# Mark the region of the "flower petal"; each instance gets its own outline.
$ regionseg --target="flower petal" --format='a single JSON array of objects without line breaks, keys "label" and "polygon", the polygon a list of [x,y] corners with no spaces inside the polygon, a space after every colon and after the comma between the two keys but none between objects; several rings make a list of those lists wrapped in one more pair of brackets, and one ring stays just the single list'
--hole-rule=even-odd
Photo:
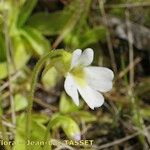
[{"label": "flower petal", "polygon": [[79,98],[77,88],[75,84],[73,78],[72,80],[72,76],[68,73],[68,74],[65,81],[64,86],[66,92],[72,99],[77,106],[79,106]]},{"label": "flower petal", "polygon": [[92,75],[97,74],[100,76],[105,76],[107,79],[112,80],[114,78],[114,74],[112,70],[108,68],[104,67],[94,66],[93,66],[86,67],[87,71],[88,69],[90,73],[92,73],[94,74]]},{"label": "flower petal", "polygon": [[73,52],[72,56],[71,67],[71,69],[77,65],[79,61],[78,61],[81,55],[82,51],[81,49],[77,49]]},{"label": "flower petal", "polygon": [[84,50],[81,55],[79,59],[79,64],[85,66],[87,66],[91,64],[93,60],[94,54],[93,49],[89,48],[88,48]]},{"label": "flower petal", "polygon": [[92,66],[84,68],[85,76],[86,76],[86,80],[89,86],[90,86],[94,89],[102,92],[106,92],[111,90],[112,88],[112,80],[114,76],[113,72],[109,69],[104,67],[90,67]]},{"label": "flower petal", "polygon": [[78,85],[78,90],[82,97],[91,109],[94,109],[96,107],[100,107],[104,102],[104,98],[101,93],[100,93],[95,90],[94,90],[88,86],[84,87],[79,87]]}]

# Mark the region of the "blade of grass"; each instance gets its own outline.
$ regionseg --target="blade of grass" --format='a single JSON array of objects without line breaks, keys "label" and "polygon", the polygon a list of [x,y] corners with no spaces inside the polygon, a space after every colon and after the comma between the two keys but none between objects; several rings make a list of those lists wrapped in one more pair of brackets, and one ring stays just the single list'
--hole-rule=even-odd
[{"label": "blade of grass", "polygon": [[[139,107],[134,94],[134,67],[132,67],[129,72],[129,82],[128,95],[131,105],[132,116],[132,120],[135,125],[135,126],[139,128],[139,130],[144,130],[144,124],[143,119],[139,111],[138,112],[138,107]],[[129,63],[133,65],[134,61],[134,57],[133,42],[133,37],[130,24],[130,13],[128,9],[126,9],[125,12],[126,21],[127,31],[128,40],[129,50]],[[146,134],[144,137],[141,133],[138,137],[139,137],[139,140],[143,146],[144,147],[148,147],[147,142],[146,144],[145,138]]]},{"label": "blade of grass", "polygon": [[80,0],[76,1],[79,3],[79,5],[78,3],[79,8],[76,8],[73,13],[72,15],[66,24],[66,25],[59,36],[57,38],[53,44],[52,47],[54,50],[56,48],[67,34],[72,31],[74,27],[78,21],[83,10],[82,9],[82,5],[80,5],[84,3]]},{"label": "blade of grass", "polygon": [[111,40],[110,33],[108,28],[108,24],[107,17],[105,11],[104,4],[103,0],[98,0],[100,12],[101,12],[102,18],[106,27],[106,38],[108,47],[109,53],[111,60],[112,67],[114,72],[116,73],[117,72],[117,68],[114,54],[113,49],[112,43]]}]

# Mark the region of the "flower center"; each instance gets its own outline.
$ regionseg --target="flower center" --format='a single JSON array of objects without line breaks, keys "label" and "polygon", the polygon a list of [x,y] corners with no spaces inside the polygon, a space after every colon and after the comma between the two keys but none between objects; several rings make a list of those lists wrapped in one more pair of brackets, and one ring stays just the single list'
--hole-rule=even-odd
[{"label": "flower center", "polygon": [[72,75],[75,81],[79,86],[84,87],[86,85],[85,76],[83,69],[83,67],[76,67],[74,68],[69,72],[72,74]]}]

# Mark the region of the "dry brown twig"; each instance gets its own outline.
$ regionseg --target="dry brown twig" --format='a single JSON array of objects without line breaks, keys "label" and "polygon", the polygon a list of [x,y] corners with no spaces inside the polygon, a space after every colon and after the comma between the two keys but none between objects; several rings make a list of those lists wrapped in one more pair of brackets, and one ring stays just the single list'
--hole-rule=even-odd
[{"label": "dry brown twig", "polygon": [[122,79],[120,78],[124,77],[125,73],[126,74],[139,63],[142,59],[140,57],[136,57],[138,58],[135,58],[133,62],[126,67],[125,69],[120,72],[117,78],[118,79]]},{"label": "dry brown twig", "polygon": [[[0,85],[0,92],[1,92],[6,88],[9,86],[9,81],[5,81],[7,82],[3,83],[3,85]],[[19,71],[17,72],[11,77],[11,81],[13,81],[17,79],[20,75],[22,73]]]},{"label": "dry brown twig", "polygon": [[[143,134],[146,135],[144,133],[146,132],[142,130],[140,131],[139,131],[131,135],[129,135],[125,137],[112,142],[104,144],[100,146],[95,146],[93,147],[98,149],[96,150],[102,150],[100,149],[108,148],[113,146],[118,145],[131,139],[139,135],[139,134]],[[149,126],[144,129],[149,130],[150,130],[150,126]]]},{"label": "dry brown twig", "polygon": [[[134,62],[134,58],[133,43],[133,35],[131,30],[131,26],[130,19],[129,11],[127,8],[125,12],[126,19],[127,33],[128,38],[129,52],[129,64],[132,64],[133,66]],[[132,67],[129,72],[129,81],[131,89],[132,89],[132,88],[134,84],[134,67]]]},{"label": "dry brown twig", "polygon": [[150,6],[150,2],[143,2],[141,3],[134,3],[130,4],[132,3],[120,4],[115,4],[105,5],[105,8],[129,8],[142,7],[149,7]]}]

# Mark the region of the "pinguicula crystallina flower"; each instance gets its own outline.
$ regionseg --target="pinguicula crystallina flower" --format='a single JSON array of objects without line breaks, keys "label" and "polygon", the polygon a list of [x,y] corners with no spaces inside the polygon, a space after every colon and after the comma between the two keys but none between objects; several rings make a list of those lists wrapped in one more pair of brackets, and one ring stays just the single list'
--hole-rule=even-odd
[{"label": "pinguicula crystallina flower", "polygon": [[81,96],[92,110],[93,109],[96,107],[100,107],[104,102],[104,98],[102,94],[101,93],[111,90],[112,86],[112,81],[114,77],[113,71],[109,69],[104,67],[94,66],[90,66],[91,62],[92,64],[94,54],[93,50],[90,48],[88,48],[83,51],[81,49],[77,49],[73,52],[71,62],[70,68],[66,75],[64,86],[66,92],[72,99],[76,105],[79,105],[79,93]]}]

